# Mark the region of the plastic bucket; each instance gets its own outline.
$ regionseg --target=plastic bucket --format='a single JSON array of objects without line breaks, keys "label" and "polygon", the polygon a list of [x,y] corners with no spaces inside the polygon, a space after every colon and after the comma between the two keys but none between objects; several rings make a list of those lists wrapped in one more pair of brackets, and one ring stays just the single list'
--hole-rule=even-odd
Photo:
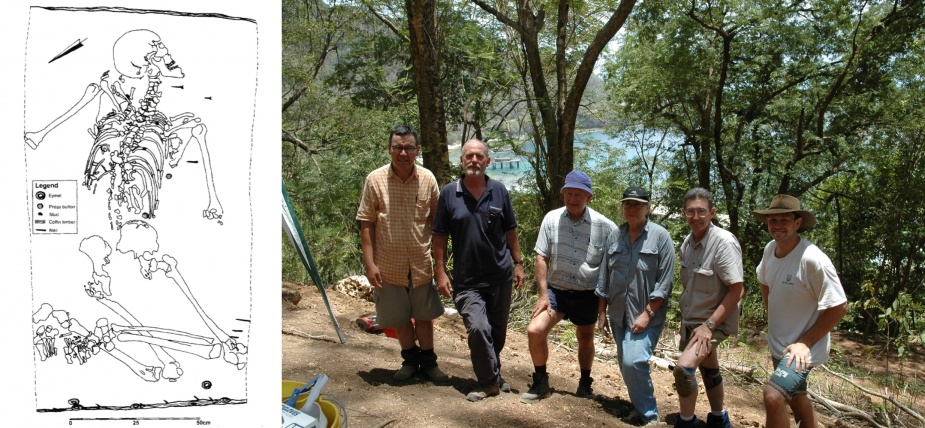
[{"label": "plastic bucket", "polygon": [[[344,418],[339,407],[334,403],[324,398],[326,397],[319,397],[316,402],[316,405],[307,407],[305,412],[315,417],[319,422],[326,423],[326,428],[338,428],[342,425]],[[287,380],[282,380],[281,397],[281,401],[285,403],[290,397],[295,390],[300,388],[306,384],[303,382]],[[301,409],[306,403],[310,393],[309,391],[299,394],[294,409]]]},{"label": "plastic bucket", "polygon": [[320,397],[317,402],[320,406],[323,413],[327,420],[327,428],[337,428],[341,426],[341,418],[340,411],[337,405]]},{"label": "plastic bucket", "polygon": [[[282,380],[282,399],[281,401],[285,403],[290,397],[294,390],[300,388],[306,383],[288,380]],[[295,409],[299,409],[303,407],[309,395],[309,392],[305,392],[300,394],[295,405],[293,406]]]}]

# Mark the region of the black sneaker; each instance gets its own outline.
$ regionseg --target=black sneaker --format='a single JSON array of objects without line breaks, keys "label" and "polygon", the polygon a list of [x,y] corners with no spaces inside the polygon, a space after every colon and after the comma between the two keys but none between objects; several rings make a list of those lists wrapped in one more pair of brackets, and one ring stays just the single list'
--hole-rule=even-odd
[{"label": "black sneaker", "polygon": [[576,396],[582,398],[595,398],[592,387],[593,379],[594,378],[589,377],[585,378],[580,378],[578,387],[576,392]]},{"label": "black sneaker", "polygon": [[699,421],[695,414],[690,421],[685,421],[678,415],[675,421],[674,428],[693,428],[697,426]]},{"label": "black sneaker", "polygon": [[548,378],[548,374],[543,374],[533,373],[533,383],[528,391],[521,396],[521,402],[528,404],[534,404],[547,397],[551,395],[551,390],[549,387]]},{"label": "black sneaker", "polygon": [[717,416],[711,413],[708,414],[706,423],[708,427],[726,428],[731,428],[731,423],[727,411],[723,411],[723,416]]}]

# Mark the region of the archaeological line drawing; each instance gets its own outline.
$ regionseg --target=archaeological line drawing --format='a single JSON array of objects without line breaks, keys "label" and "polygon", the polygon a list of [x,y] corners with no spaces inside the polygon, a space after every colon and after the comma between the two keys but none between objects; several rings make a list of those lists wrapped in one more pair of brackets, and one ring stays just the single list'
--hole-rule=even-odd
[{"label": "archaeological line drawing", "polygon": [[[196,144],[201,154],[208,198],[201,217],[221,223],[224,212],[216,191],[206,137],[208,128],[196,114],[189,112],[169,116],[157,108],[164,94],[160,87],[165,80],[178,81],[185,76],[181,67],[172,57],[167,47],[158,34],[145,28],[124,32],[112,46],[112,59],[117,75],[111,75],[107,69],[96,82],[90,83],[77,103],[39,130],[24,134],[25,145],[36,151],[50,133],[89,105],[96,105],[97,119],[88,130],[92,144],[87,157],[84,172],[83,186],[95,193],[101,182],[108,196],[109,219],[113,230],[118,229],[123,222],[125,213],[145,219],[154,219],[160,201],[159,192],[165,179],[172,176],[164,169],[177,167],[190,143]],[[144,88],[142,93],[136,93],[136,88]]]},{"label": "archaeological line drawing", "polygon": [[246,415],[255,385],[252,369],[262,366],[252,338],[270,331],[255,319],[254,278],[265,269],[254,253],[263,245],[254,232],[262,205],[255,203],[254,186],[266,173],[267,153],[255,152],[254,135],[274,125],[260,113],[267,91],[260,84],[260,32],[255,18],[229,15],[228,10],[260,17],[276,16],[253,4],[197,3],[196,12],[169,10],[167,3],[148,8],[98,6],[23,6],[24,53],[22,126],[11,131],[12,160],[21,159],[26,207],[21,215],[30,232],[22,237],[22,279],[28,278],[30,302],[21,302],[27,310],[15,317],[26,334],[20,346],[31,363],[35,421],[55,420],[54,413],[95,411],[102,418],[111,410],[161,417],[160,409],[180,407],[217,407],[204,411],[212,416],[229,412]]},{"label": "archaeological line drawing", "polygon": [[[131,255],[138,264],[138,276],[150,281],[156,276],[163,276],[179,288],[189,302],[177,302],[176,309],[194,310],[210,334],[206,335],[148,324],[137,318],[118,301],[119,287],[113,293],[112,279],[106,269],[110,263],[111,245],[97,234],[81,240],[79,251],[89,258],[93,267],[90,278],[82,284],[89,299],[93,299],[111,311],[113,318],[101,317],[88,329],[64,309],[55,309],[50,303],[43,303],[33,315],[35,351],[42,361],[61,356],[66,359],[68,364],[85,364],[100,354],[107,354],[124,365],[143,381],[154,382],[162,380],[174,382],[184,374],[181,364],[173,355],[174,351],[209,360],[225,361],[240,370],[246,366],[247,347],[228,334],[214,322],[202,307],[183,278],[178,268],[179,262],[169,254],[160,252],[157,231],[148,223],[141,220],[131,220],[122,225],[115,251]],[[131,342],[148,344],[158,361],[141,362],[119,345]]]}]

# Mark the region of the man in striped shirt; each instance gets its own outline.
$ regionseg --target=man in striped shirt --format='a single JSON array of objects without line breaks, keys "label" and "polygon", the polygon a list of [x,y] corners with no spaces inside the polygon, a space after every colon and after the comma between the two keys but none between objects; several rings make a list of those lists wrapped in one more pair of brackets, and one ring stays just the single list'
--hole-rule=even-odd
[{"label": "man in striped shirt", "polygon": [[605,240],[617,226],[609,218],[586,206],[593,196],[590,178],[584,172],[575,170],[569,173],[561,190],[565,206],[551,211],[544,217],[535,246],[538,296],[530,323],[527,328],[529,348],[535,368],[532,386],[521,398],[522,403],[533,404],[551,394],[546,367],[549,354],[547,340],[550,331],[560,320],[569,319],[576,327],[579,366],[581,374],[576,396],[593,399],[591,371],[594,355],[594,329],[597,319],[599,299],[595,292],[600,264],[602,260]]},{"label": "man in striped shirt", "polygon": [[374,290],[378,324],[383,327],[395,328],[401,348],[402,366],[392,377],[398,381],[407,381],[419,370],[434,382],[449,382],[449,377],[438,368],[433,339],[433,320],[443,314],[444,308],[433,280],[433,268],[430,255],[431,247],[431,231],[438,195],[437,181],[431,171],[415,164],[419,146],[417,133],[408,125],[400,125],[391,130],[387,149],[391,156],[391,163],[373,171],[366,178],[356,218],[359,222],[366,275]]}]

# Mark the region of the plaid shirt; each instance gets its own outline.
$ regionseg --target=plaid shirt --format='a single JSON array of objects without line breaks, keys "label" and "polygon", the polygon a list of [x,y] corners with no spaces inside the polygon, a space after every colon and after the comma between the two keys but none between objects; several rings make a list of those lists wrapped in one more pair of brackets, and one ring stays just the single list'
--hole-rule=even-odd
[{"label": "plaid shirt", "polygon": [[598,278],[600,265],[604,252],[604,243],[612,231],[617,228],[616,224],[601,214],[586,206],[581,218],[577,222],[571,219],[565,207],[550,211],[543,219],[534,250],[539,255],[548,258],[547,286],[561,290],[595,290]]},{"label": "plaid shirt", "polygon": [[427,169],[416,165],[411,176],[406,182],[402,182],[394,173],[390,163],[373,171],[366,177],[356,219],[362,221],[373,223],[375,227],[374,260],[381,273],[384,282],[394,285],[407,286],[409,273],[414,287],[431,283],[433,276],[433,266],[430,253],[431,245],[431,228],[438,198],[438,187],[434,175]]}]

